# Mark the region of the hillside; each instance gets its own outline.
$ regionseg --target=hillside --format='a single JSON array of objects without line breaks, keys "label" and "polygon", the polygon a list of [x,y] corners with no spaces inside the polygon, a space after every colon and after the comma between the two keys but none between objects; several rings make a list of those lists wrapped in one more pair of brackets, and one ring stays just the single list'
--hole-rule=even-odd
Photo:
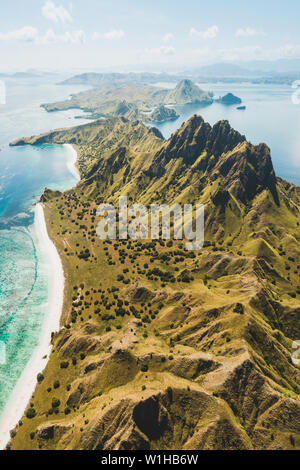
[{"label": "hillside", "polygon": [[[209,94],[201,90],[199,87],[189,80],[184,80],[178,84],[174,90],[170,90],[149,85],[135,84],[118,86],[105,84],[97,88],[75,94],[68,99],[63,101],[53,103],[43,104],[42,107],[49,112],[54,112],[71,109],[80,109],[91,114],[86,117],[96,118],[103,117],[107,118],[122,116],[132,120],[141,119],[145,118],[144,113],[156,112],[156,108],[159,108],[165,104],[178,105],[192,104],[195,103],[212,104],[213,101]],[[160,116],[169,119],[171,114],[175,117],[175,111],[165,111]]]},{"label": "hillside", "polygon": [[[251,449],[300,449],[300,370],[291,360],[293,341],[300,338],[300,238],[299,233],[300,189],[275,176],[269,149],[266,144],[252,145],[225,120],[212,126],[195,115],[166,141],[157,130],[123,118],[100,120],[84,126],[51,132],[35,137],[19,139],[13,145],[56,143],[71,143],[78,148],[81,180],[77,187],[62,194],[46,189],[43,198],[49,232],[62,257],[66,279],[65,298],[61,331],[53,337],[53,351],[20,425],[12,432],[11,449]],[[102,241],[96,237],[97,205],[103,201],[117,204],[120,195],[128,195],[129,200],[145,203],[203,203],[205,207],[205,247],[199,252],[185,251],[183,241],[142,240]]]},{"label": "hillside", "polygon": [[167,94],[168,90],[153,86],[136,84],[137,85],[130,85],[118,86],[106,84],[97,88],[86,91],[73,95],[67,100],[49,104],[43,104],[42,106],[46,111],[51,112],[75,108],[76,109],[81,109],[86,112],[92,113],[93,116],[114,117],[120,114],[120,106],[127,105],[122,114],[126,117],[129,109],[134,107],[141,111],[151,111],[153,107],[161,105],[164,101]]},{"label": "hillside", "polygon": [[159,122],[164,122],[172,120],[176,120],[179,116],[175,109],[166,107],[167,106],[161,105],[154,109],[152,113],[145,115],[145,116],[142,121],[158,123]]},{"label": "hillside", "polygon": [[167,96],[165,100],[166,104],[174,104],[181,105],[201,103],[206,104],[212,104],[213,101],[211,96],[206,92],[202,90],[195,84],[190,80],[185,79],[180,82],[175,88],[175,89],[170,91]]}]

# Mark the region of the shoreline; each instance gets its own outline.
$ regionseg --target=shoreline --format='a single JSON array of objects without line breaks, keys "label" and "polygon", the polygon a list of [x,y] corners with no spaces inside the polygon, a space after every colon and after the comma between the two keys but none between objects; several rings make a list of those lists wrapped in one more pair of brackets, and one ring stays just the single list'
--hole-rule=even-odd
[{"label": "shoreline", "polygon": [[[0,428],[0,450],[4,450],[10,439],[10,432],[18,423],[24,414],[28,404],[37,384],[37,374],[43,371],[46,366],[52,350],[51,339],[51,334],[59,330],[63,304],[65,279],[61,259],[55,246],[48,234],[43,207],[39,202],[35,207],[35,216],[34,223],[31,227],[37,240],[38,250],[42,252],[49,264],[51,275],[49,282],[49,289],[48,304],[44,319],[38,346],[26,366],[14,389],[1,417]],[[77,157],[77,151],[73,150]]]},{"label": "shoreline", "polygon": [[62,144],[71,151],[73,157],[73,161],[69,161],[67,164],[67,166],[70,172],[76,179],[80,180],[80,174],[79,170],[77,166],[78,158],[78,153],[74,146],[71,144]]}]

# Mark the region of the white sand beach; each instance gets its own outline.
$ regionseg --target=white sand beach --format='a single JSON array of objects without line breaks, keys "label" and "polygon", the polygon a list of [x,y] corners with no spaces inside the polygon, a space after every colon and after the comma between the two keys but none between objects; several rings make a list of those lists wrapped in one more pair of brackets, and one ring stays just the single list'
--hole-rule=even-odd
[{"label": "white sand beach", "polygon": [[51,343],[51,333],[59,330],[63,302],[64,282],[64,277],[62,263],[55,246],[48,236],[43,208],[41,204],[37,204],[35,208],[35,218],[34,223],[31,229],[37,244],[37,251],[43,254],[47,259],[50,274],[49,285],[49,300],[38,347],[34,352],[31,358],[23,372],[1,417],[0,428],[0,449],[4,449],[10,438],[10,432],[16,425],[22,417],[37,384],[37,374],[43,371],[47,363],[52,348]]},{"label": "white sand beach", "polygon": [[67,164],[69,171],[73,174],[76,179],[80,180],[80,174],[76,164],[78,157],[77,152],[72,144],[64,144],[65,147],[69,148],[73,156],[73,159],[68,162]]}]

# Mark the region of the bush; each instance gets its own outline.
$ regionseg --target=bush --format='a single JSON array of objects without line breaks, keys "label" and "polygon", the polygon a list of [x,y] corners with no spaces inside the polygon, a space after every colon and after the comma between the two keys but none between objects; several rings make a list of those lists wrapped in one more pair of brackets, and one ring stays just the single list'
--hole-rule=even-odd
[{"label": "bush", "polygon": [[65,369],[68,368],[69,364],[69,362],[67,361],[63,361],[62,363],[61,361],[60,367],[61,369]]},{"label": "bush", "polygon": [[60,400],[57,398],[53,398],[52,401],[52,408],[54,408],[54,409],[59,407],[60,405]]},{"label": "bush", "polygon": [[44,380],[44,375],[41,373],[40,372],[37,376],[37,380],[39,384],[40,383]]},{"label": "bush", "polygon": [[29,419],[33,419],[36,415],[36,413],[35,409],[31,407],[31,408],[28,409],[26,413],[26,417]]},{"label": "bush", "polygon": [[147,372],[148,370],[148,365],[146,364],[142,364],[141,369],[142,372]]},{"label": "bush", "polygon": [[67,415],[71,413],[71,409],[68,407],[66,407],[64,411],[65,415]]},{"label": "bush", "polygon": [[58,389],[60,386],[60,382],[57,380],[56,380],[53,385],[54,389]]},{"label": "bush", "polygon": [[235,312],[233,313],[244,314],[244,308],[242,304],[241,303],[237,303],[233,311]]}]

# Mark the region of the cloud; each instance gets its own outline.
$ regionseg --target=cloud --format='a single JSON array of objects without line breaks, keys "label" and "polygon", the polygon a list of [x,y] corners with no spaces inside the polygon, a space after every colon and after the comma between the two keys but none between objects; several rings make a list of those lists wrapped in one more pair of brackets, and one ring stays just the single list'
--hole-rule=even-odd
[{"label": "cloud", "polygon": [[175,53],[175,48],[171,46],[162,46],[159,48],[159,52],[164,55],[174,55]]},{"label": "cloud", "polygon": [[279,51],[280,58],[299,58],[300,56],[300,45],[286,44],[287,45],[283,46],[280,47],[278,53]]},{"label": "cloud", "polygon": [[259,44],[254,46],[250,46],[230,48],[211,48],[207,47],[199,49],[194,49],[192,52],[194,62],[196,60],[198,65],[200,61],[204,63],[229,62],[237,62],[248,60],[254,60],[267,59],[273,60],[273,57],[277,56],[279,52],[278,50],[264,50]]},{"label": "cloud", "polygon": [[114,29],[116,30],[112,30],[106,33],[102,33],[96,32],[93,34],[93,40],[98,40],[102,38],[109,40],[118,40],[122,39],[125,35],[124,31],[122,29],[118,30]]},{"label": "cloud", "polygon": [[22,28],[5,33],[0,33],[0,40],[5,41],[12,41],[31,42],[35,42],[38,38],[38,31],[36,28],[29,26],[24,26]]},{"label": "cloud", "polygon": [[162,56],[170,56],[175,54],[175,48],[171,46],[164,46],[164,45],[158,48],[147,48],[143,50],[143,55]]},{"label": "cloud", "polygon": [[174,39],[174,35],[171,33],[167,33],[163,36],[162,41],[165,43],[167,43]]},{"label": "cloud", "polygon": [[85,35],[84,31],[80,30],[70,32],[68,31],[62,34],[57,34],[51,29],[49,29],[45,34],[39,37],[37,43],[42,44],[62,43],[71,44],[81,44],[85,43],[86,39],[86,35]]},{"label": "cloud", "polygon": [[30,42],[34,42],[37,40],[38,36],[38,31],[36,28],[29,26],[24,26],[22,28],[5,33],[0,33],[0,40],[7,41],[13,41]]},{"label": "cloud", "polygon": [[49,20],[57,23],[60,22],[64,23],[73,21],[72,17],[70,13],[64,6],[60,5],[56,6],[54,2],[50,0],[47,0],[42,8],[42,13],[45,18]]},{"label": "cloud", "polygon": [[26,26],[22,28],[5,33],[0,33],[0,41],[14,41],[26,43],[33,43],[39,45],[44,45],[54,43],[64,43],[77,44],[85,42],[85,34],[82,30],[69,32],[69,31],[62,34],[57,34],[50,28],[45,34],[40,34],[38,30],[31,26]]},{"label": "cloud", "polygon": [[214,25],[205,30],[206,31],[199,31],[193,27],[190,30],[189,35],[192,37],[198,37],[204,39],[214,39],[217,35],[219,33],[219,29],[218,26]]},{"label": "cloud", "polygon": [[261,36],[266,36],[266,33],[262,32],[262,31],[260,32],[252,28],[248,27],[244,28],[240,28],[236,31],[235,36],[238,37],[244,37]]}]

